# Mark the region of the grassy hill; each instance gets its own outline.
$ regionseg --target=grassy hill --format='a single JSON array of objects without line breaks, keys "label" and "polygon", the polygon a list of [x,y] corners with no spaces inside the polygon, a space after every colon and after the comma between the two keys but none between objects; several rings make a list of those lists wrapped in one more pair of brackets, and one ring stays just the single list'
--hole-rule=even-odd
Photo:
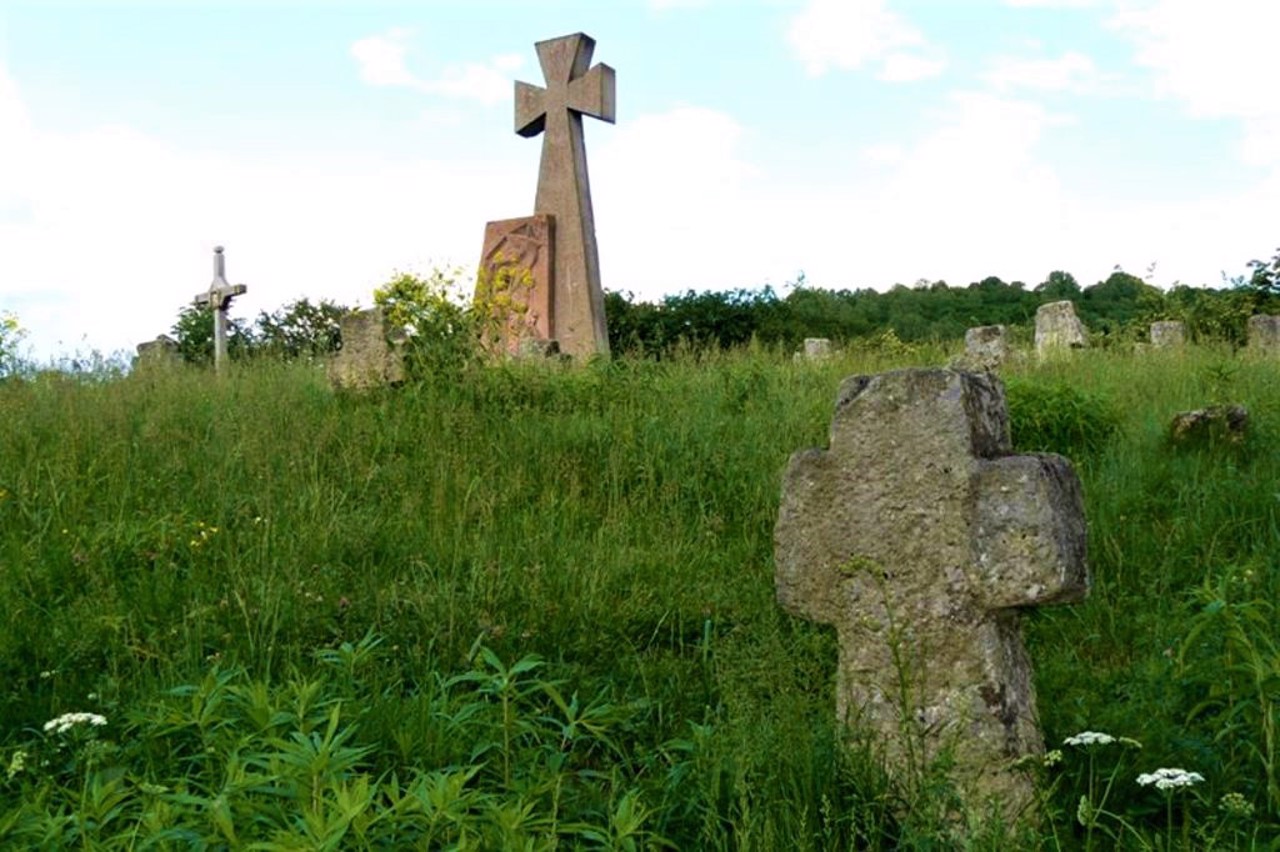
[{"label": "grassy hill", "polygon": [[[782,468],[792,450],[824,443],[836,386],[846,374],[944,361],[944,352],[898,345],[805,366],[765,350],[575,368],[516,366],[458,375],[362,398],[331,394],[319,372],[304,366],[246,365],[223,382],[195,369],[99,382],[52,377],[0,383],[0,768],[0,845],[9,848],[638,848],[723,849],[950,848],[956,819],[940,772],[891,785],[866,745],[834,725],[835,636],[785,615],[773,601],[772,534]],[[1280,838],[1280,619],[1280,365],[1199,348],[1179,353],[1082,352],[1071,360],[1006,369],[1016,447],[1069,454],[1084,481],[1094,588],[1087,604],[1030,613],[1026,629],[1049,747],[1087,729],[1142,742],[1062,748],[1062,761],[1041,769],[1047,818],[1026,830],[1020,848],[1268,848]],[[1170,448],[1165,429],[1174,412],[1224,400],[1246,404],[1252,419],[1245,444]],[[1200,772],[1205,782],[1167,795],[1134,781],[1161,766]],[[1008,848],[997,826],[969,829],[974,848]],[[64,720],[64,732],[44,724],[72,711],[97,715]]]}]

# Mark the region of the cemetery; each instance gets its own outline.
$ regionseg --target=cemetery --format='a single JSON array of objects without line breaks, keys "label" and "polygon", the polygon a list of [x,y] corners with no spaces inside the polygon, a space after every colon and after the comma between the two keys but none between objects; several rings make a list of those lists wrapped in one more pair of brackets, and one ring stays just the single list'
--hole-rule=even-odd
[{"label": "cemetery", "polygon": [[[596,243],[582,117],[616,121],[616,74],[580,32],[536,44],[543,84],[515,83],[515,134],[542,142],[532,211],[500,211],[476,226],[479,265],[462,302],[442,295],[453,279],[401,277],[374,292],[374,307],[351,312],[325,302],[259,318],[257,338],[228,315],[252,283],[229,284],[224,246],[213,247],[213,277],[169,331],[139,345],[131,368],[100,376],[21,370],[0,379],[0,674],[0,848],[431,849],[1268,849],[1280,842],[1280,396],[1275,281],[1236,297],[1180,295],[1143,314],[1127,278],[1074,295],[1026,290],[950,337],[900,334],[888,318],[865,336],[820,323],[859,294],[788,296],[789,325],[773,297],[726,299],[750,333],[681,319],[686,337],[663,330],[664,318],[702,304],[695,294],[646,307],[608,293]],[[949,298],[947,286],[897,292],[892,298]]]}]

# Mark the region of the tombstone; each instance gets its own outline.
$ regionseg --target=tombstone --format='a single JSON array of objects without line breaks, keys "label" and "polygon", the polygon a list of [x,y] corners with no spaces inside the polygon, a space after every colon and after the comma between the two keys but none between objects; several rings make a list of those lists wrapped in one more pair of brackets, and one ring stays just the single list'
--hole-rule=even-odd
[{"label": "tombstone", "polygon": [[1263,354],[1272,354],[1280,352],[1280,316],[1270,315],[1255,315],[1250,317],[1247,322],[1248,342],[1249,349]]},{"label": "tombstone", "polygon": [[1168,436],[1171,444],[1183,446],[1203,446],[1224,443],[1236,445],[1242,444],[1246,436],[1249,416],[1246,407],[1238,404],[1208,406],[1204,408],[1180,412],[1172,417]]},{"label": "tombstone", "polygon": [[554,221],[548,214],[487,223],[474,302],[486,318],[485,345],[492,352],[519,355],[526,341],[541,342],[544,346],[552,342],[552,271],[554,267]]},{"label": "tombstone", "polygon": [[801,353],[804,361],[813,362],[820,362],[828,360],[832,353],[830,340],[826,338],[806,338],[803,343],[803,347]]},{"label": "tombstone", "polygon": [[405,380],[404,348],[408,338],[403,328],[389,326],[380,308],[350,312],[340,319],[342,346],[328,363],[327,371],[330,382],[336,388],[360,391],[401,382]]},{"label": "tombstone", "polygon": [[1035,344],[1037,355],[1045,356],[1051,353],[1072,348],[1083,348],[1087,346],[1087,330],[1075,313],[1074,303],[1065,300],[1040,305],[1036,315]]},{"label": "tombstone", "polygon": [[227,324],[226,315],[233,298],[243,294],[248,290],[244,284],[230,285],[225,278],[225,263],[223,246],[215,246],[214,251],[214,277],[208,290],[194,298],[193,303],[198,306],[207,306],[212,310],[214,326],[214,354],[215,370],[219,375],[224,373],[228,362],[227,349]]},{"label": "tombstone", "polygon": [[965,333],[965,350],[962,356],[956,359],[956,366],[965,369],[984,371],[992,370],[1003,364],[1010,355],[1007,337],[1007,329],[1003,324],[969,328]]},{"label": "tombstone", "polygon": [[545,88],[522,82],[515,83],[515,131],[526,138],[544,134],[534,212],[551,218],[550,321],[546,339],[557,339],[561,351],[578,359],[610,352],[585,151],[582,117],[586,115],[612,123],[615,119],[615,71],[606,64],[590,65],[595,43],[588,35],[577,33],[535,44],[546,83]]},{"label": "tombstone", "polygon": [[1079,601],[1087,594],[1086,533],[1080,484],[1068,460],[1052,454],[1012,455],[1003,386],[995,376],[937,368],[904,370],[845,379],[838,393],[828,448],[794,453],[785,474],[775,536],[776,591],[779,602],[792,614],[834,626],[839,639],[836,715],[880,742],[890,771],[900,776],[946,753],[954,759],[949,772],[961,799],[976,812],[993,803],[1012,821],[1035,801],[1033,783],[1009,765],[1020,757],[1043,753],[1030,662],[1020,636],[1021,608]]},{"label": "tombstone", "polygon": [[1160,348],[1175,348],[1184,346],[1186,341],[1185,325],[1180,321],[1158,321],[1152,323],[1149,330],[1151,347]]},{"label": "tombstone", "polygon": [[137,355],[134,365],[134,370],[157,370],[170,369],[181,365],[183,361],[178,342],[167,335],[161,333],[155,339],[138,344],[136,348]]}]

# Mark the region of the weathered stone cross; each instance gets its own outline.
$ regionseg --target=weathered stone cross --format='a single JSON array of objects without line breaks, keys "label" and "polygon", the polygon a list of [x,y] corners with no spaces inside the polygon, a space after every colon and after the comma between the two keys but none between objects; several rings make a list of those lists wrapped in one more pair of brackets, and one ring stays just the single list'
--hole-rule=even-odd
[{"label": "weathered stone cross", "polygon": [[553,216],[554,289],[552,295],[553,329],[562,351],[577,357],[608,353],[609,349],[583,133],[583,114],[613,123],[615,119],[615,70],[604,63],[589,67],[596,42],[584,34],[578,33],[535,44],[547,88],[517,81],[515,91],[515,130],[525,138],[544,133],[534,213]]},{"label": "weathered stone cross", "polygon": [[230,285],[225,278],[225,263],[223,246],[215,246],[214,251],[214,277],[207,291],[196,296],[192,303],[198,306],[207,306],[213,311],[215,370],[219,373],[224,372],[227,359],[226,313],[233,298],[246,292],[247,288],[244,284]]},{"label": "weathered stone cross", "polygon": [[1043,752],[1029,659],[1020,637],[1019,608],[1082,600],[1088,589],[1081,487],[1069,461],[1057,455],[1012,455],[1003,386],[992,376],[938,369],[916,369],[847,378],[839,390],[828,449],[794,453],[784,477],[782,500],[775,531],[776,590],[780,603],[793,614],[835,626],[838,634],[837,716],[871,734],[883,746],[890,770],[901,774],[948,751],[954,760],[950,774],[964,801],[979,811],[992,804],[1012,820],[1034,800],[1028,776],[1009,769],[1015,758]]}]

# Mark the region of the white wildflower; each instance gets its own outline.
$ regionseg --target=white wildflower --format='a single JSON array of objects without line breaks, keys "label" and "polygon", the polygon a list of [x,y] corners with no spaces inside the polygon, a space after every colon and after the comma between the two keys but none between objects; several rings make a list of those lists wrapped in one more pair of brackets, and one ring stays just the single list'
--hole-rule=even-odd
[{"label": "white wildflower", "polygon": [[1096,744],[1103,745],[1109,744],[1115,742],[1115,738],[1108,734],[1099,732],[1089,731],[1085,731],[1069,737],[1064,740],[1064,745],[1075,746],[1087,746]]},{"label": "white wildflower", "polygon": [[1141,774],[1136,779],[1138,784],[1142,786],[1149,786],[1153,785],[1160,790],[1168,790],[1183,787],[1188,787],[1206,780],[1199,772],[1191,772],[1178,768],[1159,768],[1155,772]]},{"label": "white wildflower", "polygon": [[85,724],[96,727],[108,724],[106,718],[98,714],[83,712],[74,712],[64,714],[49,721],[44,724],[45,733],[53,732],[61,735],[77,725]]}]

